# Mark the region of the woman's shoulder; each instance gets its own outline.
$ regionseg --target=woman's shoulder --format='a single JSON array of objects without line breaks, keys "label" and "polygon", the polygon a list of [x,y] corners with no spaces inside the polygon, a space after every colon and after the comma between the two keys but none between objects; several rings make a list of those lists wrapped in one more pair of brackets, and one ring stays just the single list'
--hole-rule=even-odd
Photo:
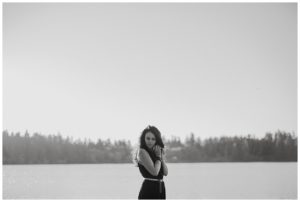
[{"label": "woman's shoulder", "polygon": [[141,152],[147,152],[146,149],[142,148],[139,148],[138,151]]},{"label": "woman's shoulder", "polygon": [[143,148],[139,148],[137,152],[138,152],[138,155],[148,154],[148,152]]},{"label": "woman's shoulder", "polygon": [[146,158],[144,157],[149,156],[149,154],[145,149],[141,148],[139,148],[138,151],[138,158],[141,159]]}]

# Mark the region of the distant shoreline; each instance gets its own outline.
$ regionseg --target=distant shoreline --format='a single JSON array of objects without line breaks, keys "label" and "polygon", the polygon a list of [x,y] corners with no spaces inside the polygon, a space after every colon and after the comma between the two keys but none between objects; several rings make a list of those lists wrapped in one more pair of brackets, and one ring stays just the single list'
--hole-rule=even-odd
[{"label": "distant shoreline", "polygon": [[[9,165],[62,164],[114,164],[133,163],[136,153],[137,147],[131,145],[130,141],[122,140],[115,141],[98,139],[97,143],[88,140],[82,141],[74,141],[69,138],[64,138],[60,135],[44,135],[36,133],[30,135],[27,131],[23,136],[19,133],[9,133],[3,130],[3,165]],[[264,138],[258,139],[253,136],[241,137],[236,136],[232,137],[208,138],[203,140],[192,133],[186,138],[184,142],[179,138],[173,137],[170,139],[164,139],[166,151],[166,158],[168,163],[199,163],[208,162],[206,163],[221,162],[297,162],[298,158],[297,141],[297,135],[282,131],[278,131],[274,134],[270,133],[266,133]]]},{"label": "distant shoreline", "polygon": [[[221,162],[168,162],[168,164],[192,164],[209,163],[299,163],[296,161],[253,161],[241,162],[243,161],[237,162],[224,162],[219,161]],[[52,163],[54,164],[2,164],[3,166],[6,165],[17,165],[15,166],[22,165],[105,165],[117,165],[126,164],[130,164],[135,165],[132,163],[80,163],[64,163],[66,164],[60,163],[62,164],[56,163]]]}]

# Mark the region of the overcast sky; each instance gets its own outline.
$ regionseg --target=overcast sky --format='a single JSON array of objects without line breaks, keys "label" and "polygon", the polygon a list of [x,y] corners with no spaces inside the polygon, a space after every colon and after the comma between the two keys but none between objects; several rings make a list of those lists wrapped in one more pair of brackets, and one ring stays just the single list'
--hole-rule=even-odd
[{"label": "overcast sky", "polygon": [[297,3],[291,3],[121,3],[4,3],[3,10],[3,128],[11,132],[40,132],[47,135],[60,133],[64,136],[71,136],[75,138],[106,139],[127,139],[136,143],[141,132],[148,124],[157,126],[166,138],[173,136],[184,138],[192,132],[201,138],[252,134],[258,137],[263,137],[267,131],[273,132],[279,129],[291,132],[297,132]]}]

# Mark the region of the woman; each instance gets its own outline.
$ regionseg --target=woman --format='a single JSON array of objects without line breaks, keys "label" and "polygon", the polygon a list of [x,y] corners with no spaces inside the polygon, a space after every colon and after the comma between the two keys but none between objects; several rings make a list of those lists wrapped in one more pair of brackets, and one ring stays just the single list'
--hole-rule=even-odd
[{"label": "woman", "polygon": [[136,163],[139,168],[140,172],[144,179],[142,186],[139,193],[138,199],[166,199],[165,185],[163,181],[163,176],[167,176],[168,170],[165,160],[165,155],[164,144],[163,144],[160,132],[156,127],[152,126],[148,126],[148,127],[144,129],[140,137],[140,146],[137,151],[135,158]]}]

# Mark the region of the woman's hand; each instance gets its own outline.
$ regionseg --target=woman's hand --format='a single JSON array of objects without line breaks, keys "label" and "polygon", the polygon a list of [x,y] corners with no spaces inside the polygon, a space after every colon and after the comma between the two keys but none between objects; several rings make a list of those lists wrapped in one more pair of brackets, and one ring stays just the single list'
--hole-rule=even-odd
[{"label": "woman's hand", "polygon": [[154,152],[157,157],[162,158],[162,149],[159,145],[155,145],[153,148]]}]

